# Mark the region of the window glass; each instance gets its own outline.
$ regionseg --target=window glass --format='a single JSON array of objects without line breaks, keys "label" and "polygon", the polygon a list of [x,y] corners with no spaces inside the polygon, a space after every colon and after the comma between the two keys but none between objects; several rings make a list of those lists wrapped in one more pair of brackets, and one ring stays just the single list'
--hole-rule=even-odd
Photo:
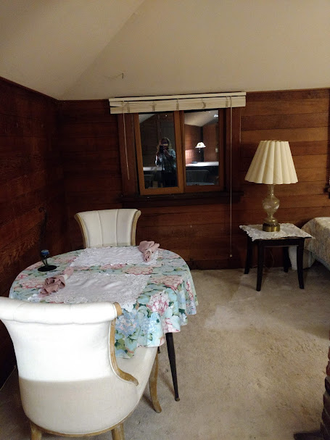
[{"label": "window glass", "polygon": [[219,137],[218,110],[206,110],[202,111],[184,111],[184,145],[185,159],[186,181],[186,186],[210,186],[219,184],[219,154],[220,148],[219,143],[220,135]]},{"label": "window glass", "polygon": [[225,187],[225,109],[210,110],[162,112],[135,114],[134,119],[136,157],[138,176],[138,190],[141,195],[149,195],[223,191]]},{"label": "window glass", "polygon": [[173,113],[161,113],[139,114],[140,139],[142,154],[144,185],[144,189],[177,187],[177,152],[175,136],[174,117]]}]

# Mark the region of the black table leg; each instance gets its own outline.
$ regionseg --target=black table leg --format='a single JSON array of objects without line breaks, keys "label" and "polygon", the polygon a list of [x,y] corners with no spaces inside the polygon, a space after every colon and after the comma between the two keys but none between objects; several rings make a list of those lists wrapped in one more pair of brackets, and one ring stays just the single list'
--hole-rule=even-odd
[{"label": "black table leg", "polygon": [[304,239],[300,240],[299,239],[299,243],[297,247],[297,271],[298,275],[299,287],[304,290],[303,268],[303,259],[304,243]]},{"label": "black table leg", "polygon": [[245,269],[244,274],[248,274],[251,266],[252,254],[252,240],[248,235],[247,237],[247,251],[246,256]]},{"label": "black table leg", "polygon": [[172,376],[172,380],[174,388],[175,400],[178,401],[180,400],[179,396],[177,379],[176,362],[174,343],[173,337],[173,333],[166,333],[167,348],[171,371]]},{"label": "black table leg", "polygon": [[284,272],[288,272],[290,266],[289,249],[288,247],[283,247],[283,266]]},{"label": "black table leg", "polygon": [[258,258],[257,277],[257,285],[256,290],[259,291],[261,290],[262,278],[263,273],[264,257],[264,246],[262,241],[260,239],[258,242]]}]

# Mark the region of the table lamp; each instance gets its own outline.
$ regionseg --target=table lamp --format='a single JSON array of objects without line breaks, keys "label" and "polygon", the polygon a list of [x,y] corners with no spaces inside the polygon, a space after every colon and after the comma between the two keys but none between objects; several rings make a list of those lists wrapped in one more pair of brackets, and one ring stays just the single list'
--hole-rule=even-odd
[{"label": "table lamp", "polygon": [[202,142],[198,142],[195,148],[199,150],[198,151],[200,156],[200,162],[204,162],[204,148],[206,148],[206,145]]},{"label": "table lamp", "polygon": [[298,181],[291,153],[288,141],[268,140],[260,141],[256,152],[246,175],[245,180],[256,183],[268,184],[268,194],[263,201],[263,207],[267,214],[263,224],[263,230],[269,232],[280,231],[280,226],[274,215],[279,207],[279,199],[276,198],[274,192],[274,185],[279,184],[290,184]]}]

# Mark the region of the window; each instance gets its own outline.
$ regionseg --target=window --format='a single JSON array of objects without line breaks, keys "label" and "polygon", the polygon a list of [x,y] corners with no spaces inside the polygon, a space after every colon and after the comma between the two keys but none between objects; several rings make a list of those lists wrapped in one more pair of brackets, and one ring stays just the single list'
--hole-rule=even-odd
[{"label": "window", "polygon": [[220,190],[224,189],[224,132],[223,127],[219,128],[219,121],[223,116],[223,111],[214,110],[190,111],[152,113],[135,115],[135,135],[138,163],[139,189],[141,194],[162,194]]},{"label": "window", "polygon": [[[143,101],[140,105],[134,101],[128,102],[119,100],[115,103],[110,100],[117,110],[119,126],[124,197],[152,198],[171,196],[183,197],[208,193],[228,195],[229,191],[239,191],[239,182],[238,167],[233,167],[239,156],[240,122],[240,109],[223,102],[221,97],[206,103],[204,98],[193,105],[186,98],[184,106],[180,100]],[[244,102],[238,101],[237,107],[245,106],[245,93]],[[173,106],[170,111],[165,110]]]}]

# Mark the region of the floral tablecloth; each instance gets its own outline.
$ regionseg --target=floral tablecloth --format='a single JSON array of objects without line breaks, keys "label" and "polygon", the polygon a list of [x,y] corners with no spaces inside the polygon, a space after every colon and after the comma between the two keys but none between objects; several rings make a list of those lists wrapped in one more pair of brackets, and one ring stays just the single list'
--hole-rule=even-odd
[{"label": "floral tablecloth", "polygon": [[[179,332],[182,326],[187,324],[188,316],[196,314],[198,302],[192,277],[188,265],[179,255],[167,250],[159,249],[157,256],[153,264],[135,263],[96,264],[90,267],[76,267],[74,262],[84,250],[73,251],[49,259],[49,263],[57,266],[56,270],[49,272],[41,272],[37,269],[43,264],[39,262],[29,267],[20,273],[13,283],[9,294],[11,298],[27,301],[41,302],[46,301],[39,292],[47,277],[62,274],[65,269],[72,265],[74,266],[74,272],[79,271],[86,274],[86,270],[92,274],[99,273],[107,275],[111,274],[136,275],[149,275],[148,282],[130,311],[123,309],[123,314],[117,318],[116,327],[116,355],[122,357],[132,357],[137,346],[161,346],[164,342],[166,333]],[[49,296],[47,301],[51,302]]]}]

